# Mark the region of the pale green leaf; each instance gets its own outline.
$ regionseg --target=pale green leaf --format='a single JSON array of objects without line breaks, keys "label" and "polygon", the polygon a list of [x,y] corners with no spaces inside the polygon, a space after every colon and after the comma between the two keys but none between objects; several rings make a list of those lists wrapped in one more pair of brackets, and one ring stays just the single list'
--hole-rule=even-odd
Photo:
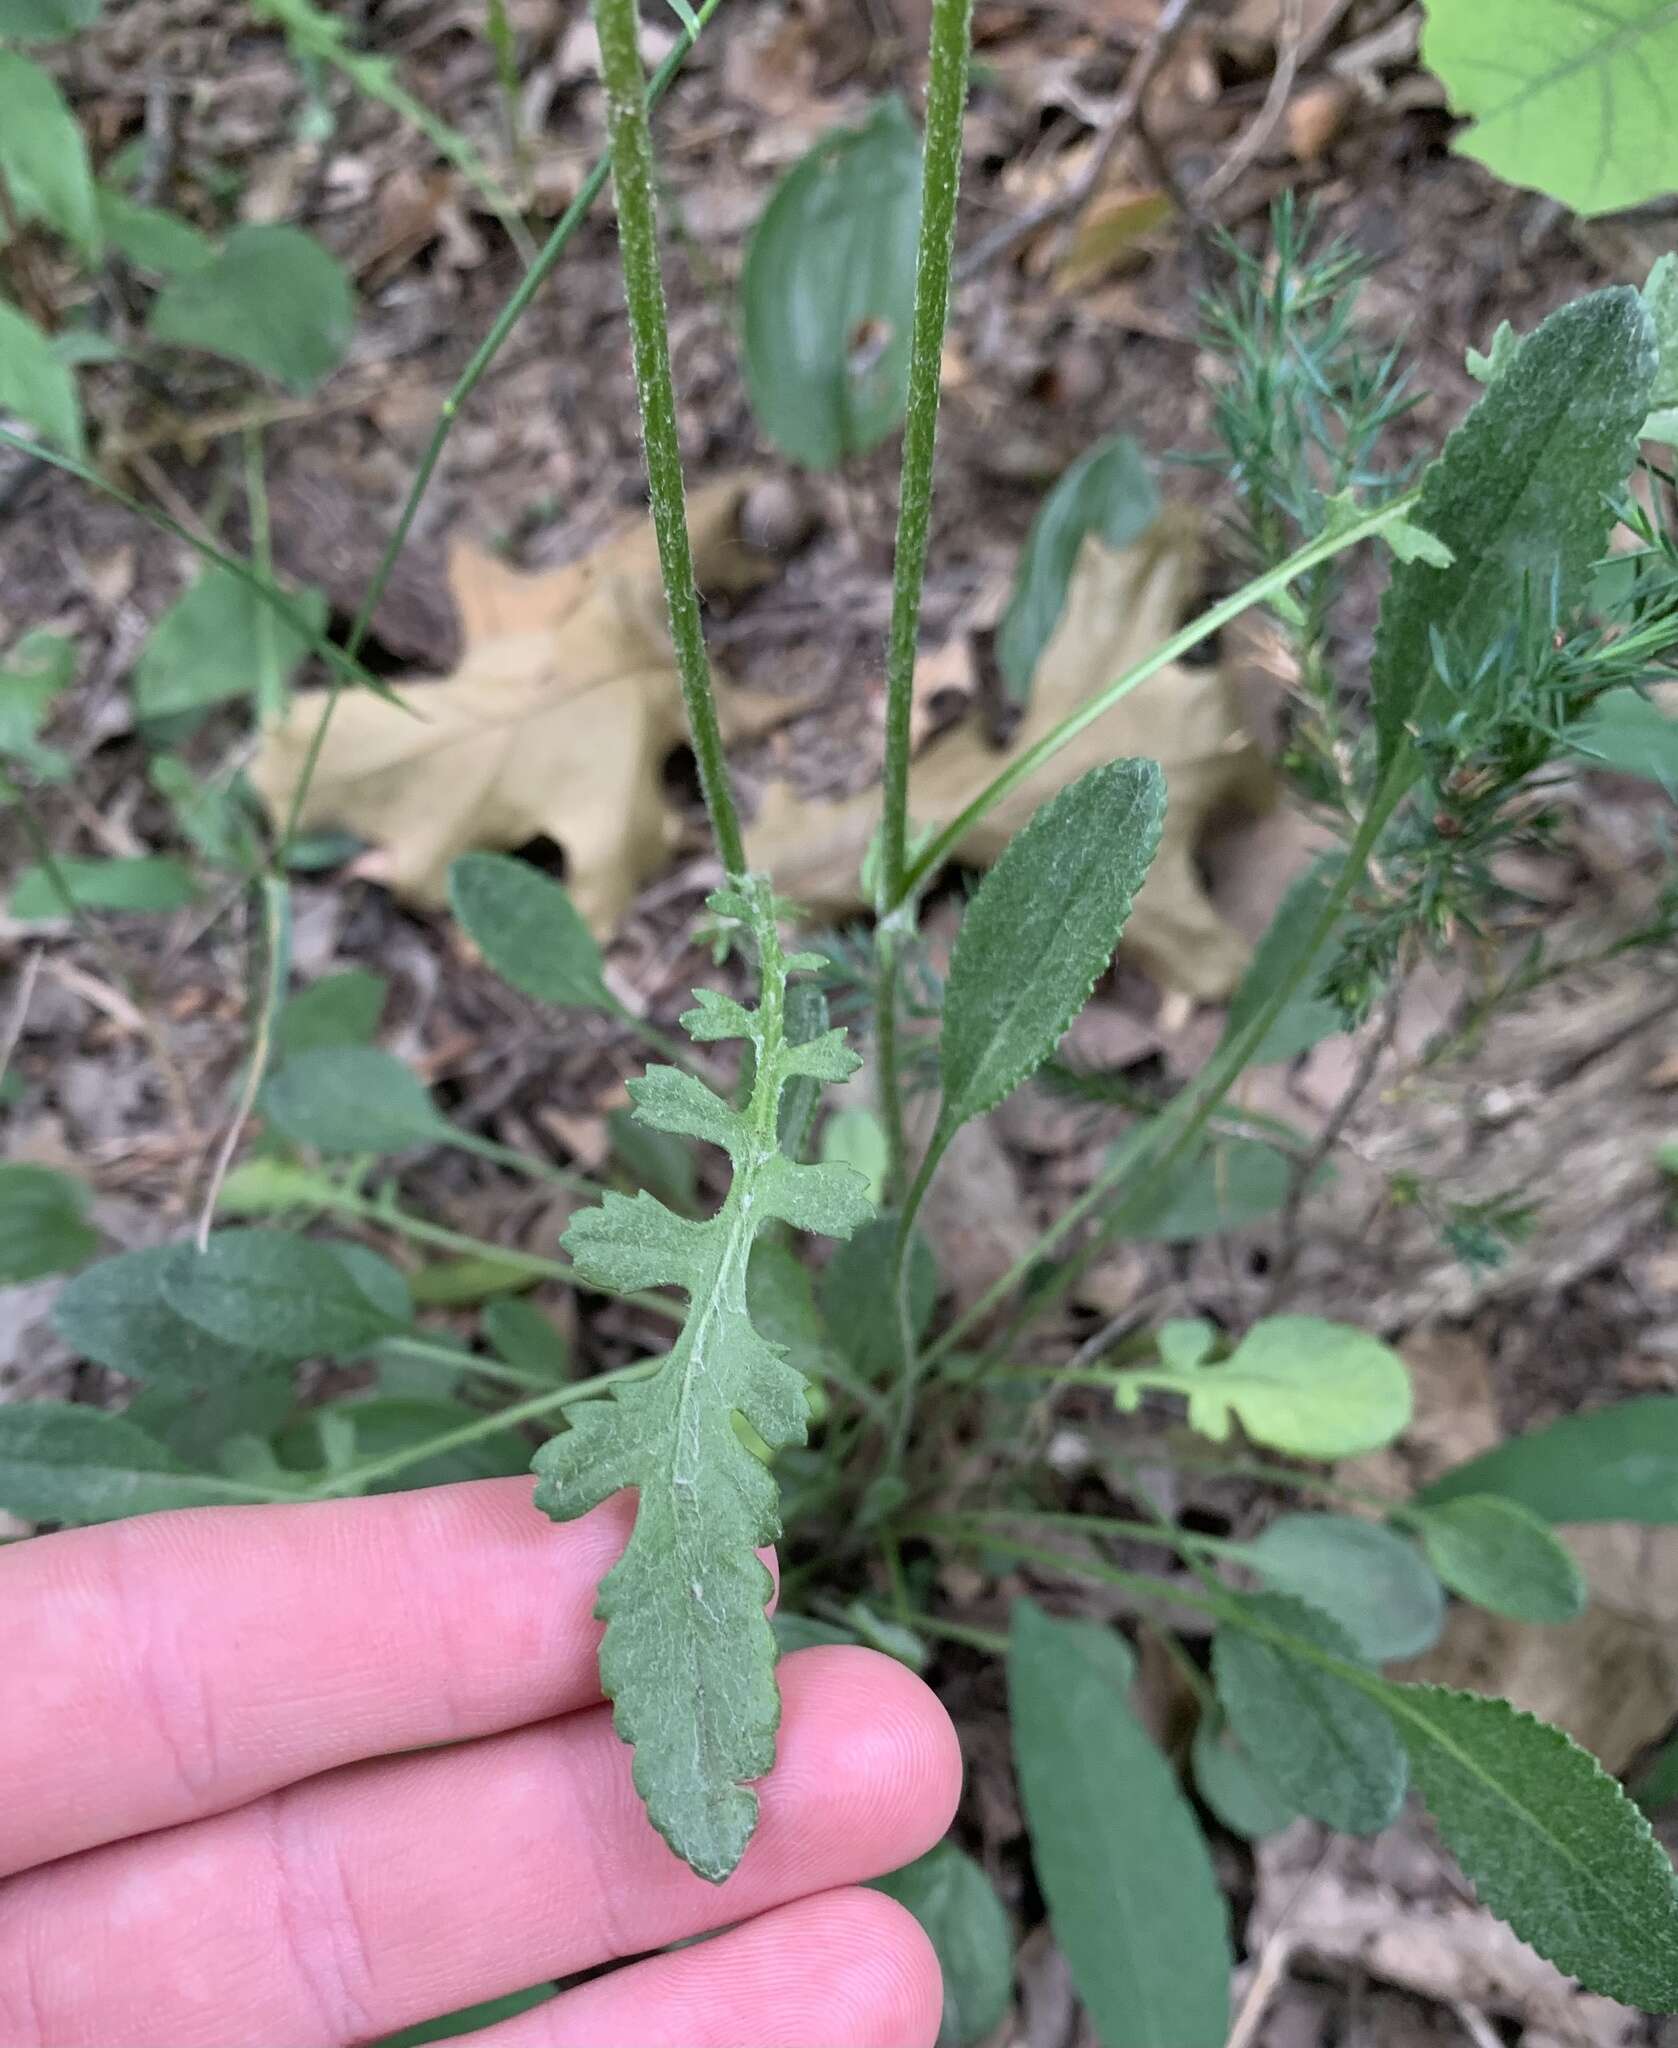
[{"label": "pale green leaf", "polygon": [[1022,1601],[1013,1610],[1008,1666],[1015,1762],[1035,1868],[1056,1939],[1104,2048],[1222,2048],[1229,2022],[1228,1987],[1232,1964],[1226,1910],[1203,1837],[1172,1771],[1104,1670],[1088,1654],[1085,1637]]},{"label": "pale green leaf", "polygon": [[1038,661],[1061,619],[1073,571],[1085,539],[1092,534],[1114,549],[1130,545],[1158,516],[1160,498],[1142,451],[1130,436],[1115,433],[1094,444],[1061,475],[1037,511],[1016,569],[1011,597],[996,634],[995,655],[1010,698],[1021,705],[1028,700]]},{"label": "pale green leaf", "polygon": [[1642,436],[1678,445],[1678,255],[1670,251],[1657,260],[1646,279],[1642,296],[1655,333],[1659,362],[1650,401],[1651,410],[1641,429]]},{"label": "pale green leaf", "polygon": [[905,409],[921,182],[920,140],[900,99],[882,101],[864,125],[826,136],[781,180],[752,236],[741,281],[744,369],[751,406],[764,434],[794,460],[824,470],[876,446],[899,425]]},{"label": "pale green leaf", "polygon": [[1008,2006],[1013,1980],[1013,1940],[1007,1914],[980,1865],[948,1839],[909,1865],[874,1882],[874,1887],[904,1905],[923,1927],[938,1957],[943,1979],[943,2012],[936,2048],[970,2048],[997,2028]]},{"label": "pale green leaf", "polygon": [[166,1449],[125,1418],[94,1408],[50,1402],[0,1404],[0,1507],[29,1521],[92,1523],[163,1509],[221,1503],[246,1497],[219,1477],[192,1473]]},{"label": "pale green leaf", "polygon": [[1678,718],[1663,711],[1637,688],[1626,686],[1603,692],[1580,723],[1568,730],[1566,737],[1573,752],[1592,765],[1657,782],[1678,800]]},{"label": "pale green leaf", "polygon": [[77,1355],[129,1377],[168,1386],[217,1386],[271,1370],[273,1360],[245,1347],[221,1341],[175,1313],[164,1297],[162,1279],[176,1247],[162,1246],[130,1251],[101,1261],[70,1280],[53,1306],[52,1322],[60,1337]]},{"label": "pale green leaf", "polygon": [[210,264],[171,278],[153,303],[148,324],[152,338],[216,354],[268,374],[300,393],[310,391],[338,366],[348,346],[355,318],[350,282],[341,266],[318,242],[297,228],[279,225],[247,225],[236,230]]},{"label": "pale green leaf", "polygon": [[562,886],[525,862],[497,853],[469,853],[458,858],[449,869],[450,900],[456,916],[494,973],[511,986],[540,1001],[560,1006],[607,1010],[617,1007],[604,987],[601,949]]},{"label": "pale green leaf", "polygon": [[1369,1680],[1398,1726],[1419,1787],[1443,1837],[1484,1903],[1543,1955],[1587,1989],[1652,2013],[1678,2010],[1678,1889],[1671,1862],[1640,1812],[1598,1762],[1563,1733],[1498,1700],[1435,1687]]},{"label": "pale green leaf", "polygon": [[1678,140],[1665,87],[1678,73],[1678,14],[1669,0],[1604,0],[1601,5],[1572,0],[1427,0],[1421,59],[1444,83],[1453,112],[1471,121],[1452,144],[1510,183],[1535,188],[1587,217],[1640,204],[1678,188]]},{"label": "pale green leaf", "polygon": [[[276,1230],[239,1230],[213,1233],[204,1252],[189,1244],[173,1246],[159,1269],[162,1298],[176,1314],[223,1343],[276,1359],[359,1354],[412,1320],[404,1283],[394,1270],[357,1247],[356,1272],[334,1247]],[[377,1271],[395,1281],[388,1294],[377,1280],[368,1284]]]},{"label": "pale green leaf", "polygon": [[1264,1632],[1255,1634],[1228,1621],[1214,1637],[1212,1668],[1220,1703],[1241,1746],[1259,1770],[1296,1809],[1346,1833],[1375,1833],[1396,1817],[1408,1782],[1404,1751],[1388,1713],[1355,1684],[1273,1638],[1297,1642],[1347,1663],[1356,1662],[1356,1648],[1343,1629],[1326,1615],[1291,1596],[1271,1593],[1242,1597],[1240,1607]]},{"label": "pale green leaf", "polygon": [[161,615],[148,637],[135,668],[135,702],[140,718],[156,720],[254,694],[265,669],[286,686],[311,648],[310,634],[322,630],[328,613],[324,596],[314,589],[286,595],[298,622],[294,624],[262,601],[251,586],[228,571],[211,565]]},{"label": "pale green leaf", "polygon": [[1381,1524],[1335,1513],[1280,1515],[1254,1541],[1227,1547],[1219,1554],[1243,1562],[1273,1590],[1288,1593],[1325,1613],[1343,1629],[1361,1659],[1373,1663],[1418,1656],[1433,1645],[1445,1624],[1445,1598],[1437,1575],[1410,1540]]},{"label": "pale green leaf", "polygon": [[19,877],[10,899],[10,914],[20,919],[60,918],[70,915],[58,885],[61,881],[74,905],[87,909],[116,912],[160,912],[178,909],[196,900],[197,891],[189,871],[180,861],[168,856],[132,856],[107,859],[66,859],[56,862],[56,876],[43,867],[27,867]]},{"label": "pale green leaf", "polygon": [[295,1143],[310,1145],[328,1155],[386,1152],[448,1140],[451,1132],[420,1080],[404,1062],[374,1046],[328,1044],[290,1056],[265,1084],[258,1099],[263,1118]]},{"label": "pale green leaf", "polygon": [[85,1184],[72,1177],[37,1164],[0,1162],[0,1286],[26,1282],[47,1275],[69,1271],[88,1260],[99,1248],[99,1235],[86,1218],[90,1199]]},{"label": "pale green leaf", "polygon": [[1512,1500],[1551,1523],[1623,1521],[1657,1525],[1678,1523],[1678,1395],[1650,1395],[1555,1421],[1449,1470],[1417,1495],[1417,1505],[1427,1507],[1473,1495],[1493,1494]]},{"label": "pale green leaf", "polygon": [[1503,319],[1494,331],[1489,352],[1482,352],[1470,346],[1465,353],[1465,366],[1471,376],[1483,384],[1490,384],[1507,368],[1517,349],[1519,338],[1509,321]]},{"label": "pale green leaf", "polygon": [[336,1184],[325,1172],[280,1159],[252,1157],[233,1169],[222,1185],[216,1213],[236,1217],[277,1214],[291,1210],[329,1208],[337,1191]]},{"label": "pale green leaf", "polygon": [[1188,1367],[1148,1366],[1127,1370],[1115,1386],[1119,1409],[1133,1413],[1145,1388],[1167,1389],[1187,1399],[1189,1425],[1216,1441],[1225,1441],[1235,1420],[1254,1442],[1301,1457],[1335,1459],[1379,1448],[1399,1435],[1410,1419],[1413,1395],[1403,1360],[1390,1347],[1354,1328],[1309,1316],[1285,1315],[1256,1324],[1225,1361]]},{"label": "pale green leaf", "polygon": [[0,0],[0,37],[25,43],[63,39],[92,24],[100,16],[103,0]]},{"label": "pale green leaf", "polygon": [[274,1030],[274,1051],[282,1059],[327,1046],[358,1045],[370,1041],[376,1032],[388,994],[388,985],[381,976],[353,967],[318,979],[287,999],[279,1011]]},{"label": "pale green leaf", "polygon": [[102,247],[101,229],[87,152],[80,128],[51,73],[30,60],[0,47],[0,178],[5,179],[14,208],[23,219],[40,221],[70,241],[84,258],[97,261]]},{"label": "pale green leaf", "polygon": [[862,1175],[871,1201],[877,1205],[883,1198],[888,1162],[888,1145],[883,1127],[873,1111],[863,1108],[839,1111],[828,1118],[821,1133],[821,1154],[824,1161],[846,1165]]},{"label": "pale green leaf", "polygon": [[[673,1284],[687,1295],[690,1307],[674,1348],[642,1377],[568,1410],[570,1426],[537,1453],[537,1504],[558,1520],[572,1519],[627,1486],[639,1494],[634,1527],[623,1556],[602,1583],[597,1611],[606,1622],[600,1669],[619,1733],[635,1748],[634,1777],[655,1827],[698,1874],[719,1883],[736,1867],[756,1820],[757,1799],[749,1784],[771,1766],[778,1712],[773,1639],[765,1613],[771,1579],[755,1551],[780,1533],[776,1481],[735,1427],[740,1419],[771,1453],[805,1440],[809,1402],[804,1372],[752,1325],[746,1286],[755,1237],[774,1220],[846,1235],[870,1215],[859,1177],[840,1167],[796,1165],[777,1148],[779,1104],[787,1079],[816,1062],[831,1069],[853,1063],[840,1046],[791,1046],[783,1030],[785,972],[768,885],[753,878],[742,885],[765,986],[761,1008],[728,1012],[752,1041],[755,1080],[744,1112],[662,1078],[641,1092],[638,1115],[674,1115],[686,1131],[699,1123],[734,1163],[723,1207],[704,1222],[679,1217],[644,1192],[631,1200],[613,1193],[574,1220],[564,1240],[583,1282],[615,1290]],[[717,1030],[725,1020],[716,1006],[699,1003]]]},{"label": "pale green leaf", "polygon": [[1624,287],[1597,292],[1562,308],[1526,338],[1425,474],[1415,520],[1453,551],[1453,564],[1443,570],[1420,560],[1396,565],[1380,611],[1371,678],[1382,768],[1391,763],[1413,725],[1424,724],[1448,703],[1435,672],[1435,635],[1459,672],[1470,675],[1530,592],[1537,602],[1555,601],[1564,618],[1583,594],[1591,566],[1604,549],[1613,519],[1607,497],[1627,475],[1652,388],[1657,352],[1639,293]]},{"label": "pale green leaf", "polygon": [[1158,845],[1165,804],[1165,782],[1156,763],[1122,759],[1093,769],[1047,800],[1006,847],[968,906],[955,943],[946,988],[941,1054],[943,1097],[939,1129],[946,1137],[962,1124],[993,1109],[1050,1054],[1106,969]]},{"label": "pale green leaf", "polygon": [[1171,1318],[1162,1323],[1155,1334],[1155,1342],[1162,1361],[1173,1371],[1189,1372],[1206,1359],[1216,1344],[1218,1332],[1215,1325],[1201,1318]]},{"label": "pale green leaf", "polygon": [[1585,1607],[1589,1591],[1572,1555],[1538,1516],[1515,1502],[1491,1494],[1466,1496],[1434,1506],[1409,1510],[1406,1518],[1418,1529],[1436,1573],[1457,1593],[1481,1607],[1528,1623],[1555,1624],[1574,1619]]},{"label": "pale green leaf", "polygon": [[1299,1817],[1299,1809],[1288,1802],[1236,1741],[1221,1713],[1214,1711],[1203,1714],[1192,1741],[1191,1760],[1196,1788],[1206,1805],[1226,1828],[1247,1840],[1259,1841],[1282,1830]]},{"label": "pale green leaf", "polygon": [[81,409],[72,371],[59,360],[46,336],[20,311],[0,297],[0,415],[14,414],[45,438],[79,459],[84,452]]}]

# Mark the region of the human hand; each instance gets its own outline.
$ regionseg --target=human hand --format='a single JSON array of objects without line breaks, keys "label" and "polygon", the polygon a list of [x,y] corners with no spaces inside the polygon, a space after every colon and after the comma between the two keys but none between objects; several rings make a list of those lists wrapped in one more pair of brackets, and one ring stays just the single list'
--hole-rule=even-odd
[{"label": "human hand", "polygon": [[8,2048],[340,2048],[494,1996],[729,1927],[707,1943],[633,1963],[468,2038],[482,2048],[925,2048],[939,2030],[939,1972],[926,1939],[906,1911],[856,1884],[921,1854],[946,1828],[960,1781],[954,1733],[933,1696],[899,1664],[859,1648],[812,1648],[782,1662],[783,1721],[757,1833],[736,1873],[720,1888],[692,1876],[650,1829],[597,1687],[594,1589],[628,1537],[626,1498],[558,1530],[531,1510],[527,1481],[507,1479],[318,1506],[190,1510],[42,1538],[1,1553],[0,2041]]}]

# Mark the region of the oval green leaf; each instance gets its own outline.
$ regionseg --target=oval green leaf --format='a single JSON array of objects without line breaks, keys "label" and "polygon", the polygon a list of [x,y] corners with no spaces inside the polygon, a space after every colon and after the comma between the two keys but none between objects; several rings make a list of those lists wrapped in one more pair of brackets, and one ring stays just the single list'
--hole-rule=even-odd
[{"label": "oval green leaf", "polygon": [[175,1313],[225,1344],[241,1346],[271,1359],[353,1355],[407,1326],[412,1314],[391,1312],[408,1291],[399,1274],[369,1253],[360,1254],[388,1274],[377,1300],[335,1247],[272,1229],[214,1233],[203,1253],[190,1245],[174,1245],[160,1268],[163,1299]]},{"label": "oval green leaf", "polygon": [[785,175],[752,236],[741,281],[745,378],[753,411],[764,433],[791,458],[811,468],[828,469],[877,445],[897,427],[905,412],[921,185],[921,144],[901,99],[883,101],[863,126],[825,137]]},{"label": "oval green leaf", "polygon": [[223,1342],[176,1313],[163,1297],[163,1273],[177,1249],[173,1245],[140,1249],[105,1259],[71,1279],[56,1299],[50,1318],[58,1334],[80,1357],[134,1379],[163,1386],[212,1387],[271,1371],[273,1360],[251,1349]]},{"label": "oval green leaf", "polygon": [[1226,1828],[1245,1839],[1258,1841],[1281,1831],[1299,1817],[1298,1809],[1289,1803],[1235,1740],[1222,1714],[1215,1711],[1203,1714],[1192,1741],[1191,1758],[1196,1787],[1205,1804]]},{"label": "oval green leaf", "polygon": [[288,1059],[263,1087],[258,1104],[266,1120],[295,1143],[309,1145],[328,1155],[392,1152],[415,1145],[446,1142],[453,1134],[416,1075],[398,1058],[370,1045],[321,1046]]},{"label": "oval green leaf", "polygon": [[31,1522],[94,1523],[157,1510],[249,1499],[248,1490],[216,1476],[191,1473],[162,1445],[121,1416],[93,1408],[53,1402],[29,1402],[0,1405],[0,1507]]},{"label": "oval green leaf", "polygon": [[1474,1604],[1515,1619],[1540,1624],[1558,1624],[1575,1618],[1585,1607],[1589,1592],[1576,1560],[1539,1517],[1517,1503],[1492,1495],[1468,1495],[1434,1507],[1411,1510],[1407,1517],[1418,1529],[1434,1569],[1449,1587]]},{"label": "oval green leaf", "polygon": [[375,1035],[389,991],[385,979],[364,969],[346,969],[309,984],[285,1001],[274,1027],[275,1056],[283,1060],[321,1047],[366,1044]]},{"label": "oval green leaf", "polygon": [[1451,1469],[1417,1495],[1417,1505],[1430,1506],[1471,1495],[1492,1494],[1517,1502],[1548,1522],[1626,1521],[1654,1525],[1678,1523],[1678,1396],[1650,1395],[1554,1422]]},{"label": "oval green leaf", "polygon": [[288,591],[289,618],[262,600],[248,582],[212,564],[164,612],[150,632],[135,668],[135,704],[141,719],[156,719],[199,710],[256,692],[266,676],[282,692],[289,684],[327,618],[327,602],[319,590]]},{"label": "oval green leaf", "polygon": [[947,1138],[958,1126],[993,1109],[1051,1053],[1108,965],[1158,845],[1166,798],[1164,779],[1155,762],[1121,759],[1091,770],[1044,803],[991,867],[965,914],[953,950],[946,992],[941,1058],[944,1097],[939,1126]]},{"label": "oval green leaf", "polygon": [[280,225],[249,225],[237,229],[210,263],[169,280],[153,303],[147,328],[154,339],[213,353],[270,375],[301,394],[310,391],[338,366],[349,344],[354,324],[354,301],[346,272],[319,242],[297,228]]},{"label": "oval green leaf", "polygon": [[85,452],[81,411],[74,375],[55,353],[46,336],[22,313],[0,298],[0,413],[13,413],[51,442],[78,458]]},{"label": "oval green leaf", "polygon": [[1203,1836],[1173,1773],[1081,1636],[1023,1601],[1013,1611],[1008,1666],[1016,1768],[1036,1869],[1058,1943],[1101,2040],[1111,2048],[1222,2048],[1228,2025],[1228,1983],[1232,1963],[1226,1911]]},{"label": "oval green leaf", "polygon": [[39,1165],[15,1162],[0,1164],[0,1286],[25,1282],[47,1275],[69,1271],[88,1260],[99,1249],[99,1233],[87,1222],[88,1192],[84,1185],[70,1176]]},{"label": "oval green leaf", "polygon": [[1232,1622],[1220,1627],[1214,1639],[1212,1667],[1220,1703],[1239,1742],[1258,1768],[1297,1810],[1350,1834],[1369,1834],[1389,1824],[1402,1804],[1407,1780],[1404,1751],[1389,1715],[1362,1690],[1274,1638],[1290,1638],[1348,1664],[1357,1663],[1355,1646],[1340,1626],[1314,1608],[1283,1594],[1261,1594],[1241,1599],[1240,1611],[1262,1625],[1263,1633],[1250,1633]]},{"label": "oval green leaf", "polygon": [[196,899],[197,892],[189,871],[181,862],[166,856],[135,856],[106,859],[59,859],[52,873],[42,867],[30,867],[20,876],[10,898],[11,913],[20,920],[68,917],[60,886],[67,890],[73,904],[81,908],[117,912],[166,912],[184,907]]},{"label": "oval green leaf", "polygon": [[1410,1540],[1381,1524],[1337,1514],[1286,1514],[1274,1520],[1254,1541],[1234,1547],[1239,1558],[1273,1590],[1290,1594],[1325,1613],[1344,1630],[1360,1658],[1372,1664],[1419,1655],[1435,1643],[1445,1623],[1445,1597],[1437,1575]]},{"label": "oval green leaf", "polygon": [[601,950],[564,888],[527,863],[506,855],[472,852],[457,859],[449,869],[449,890],[453,911],[491,969],[512,987],[538,1000],[560,1006],[612,1010],[617,1007],[605,988]]},{"label": "oval green leaf", "polygon": [[1008,2004],[1013,1978],[1013,1945],[1008,1916],[983,1869],[954,1843],[946,1840],[905,1868],[874,1881],[874,1888],[903,1904],[923,1927],[938,1957],[943,1976],[943,2013],[936,2048],[967,2048],[989,2035],[1000,2023]]},{"label": "oval green leaf", "polygon": [[39,220],[73,244],[83,257],[94,260],[101,254],[102,233],[85,143],[75,118],[50,72],[30,60],[0,47],[0,170],[17,216],[26,221]]}]

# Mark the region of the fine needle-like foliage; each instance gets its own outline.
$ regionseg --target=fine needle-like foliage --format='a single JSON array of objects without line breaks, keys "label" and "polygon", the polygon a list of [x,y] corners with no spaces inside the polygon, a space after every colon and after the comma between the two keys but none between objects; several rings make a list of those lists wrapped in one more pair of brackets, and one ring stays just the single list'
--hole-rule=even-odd
[{"label": "fine needle-like foliage", "polygon": [[573,1519],[624,1487],[638,1490],[635,1528],[622,1558],[602,1583],[596,1612],[607,1622],[600,1669],[621,1736],[635,1748],[634,1779],[657,1829],[698,1874],[719,1883],[735,1868],[754,1826],[758,1800],[748,1784],[771,1768],[779,1714],[774,1641],[765,1613],[772,1579],[754,1551],[781,1533],[777,1487],[754,1435],[769,1452],[806,1441],[808,1382],[796,1363],[752,1326],[746,1280],[754,1239],[774,1222],[845,1237],[872,1214],[862,1176],[847,1166],[798,1164],[782,1150],[777,1129],[782,1092],[793,1080],[844,1081],[859,1064],[838,1029],[794,1045],[784,1024],[788,973],[815,964],[811,955],[782,955],[768,885],[753,877],[711,899],[713,908],[746,923],[757,948],[762,986],[755,1010],[708,989],[682,1021],[695,1040],[748,1039],[754,1077],[747,1106],[738,1112],[694,1076],[659,1066],[631,1085],[638,1119],[656,1129],[713,1143],[727,1152],[734,1170],[725,1203],[705,1222],[680,1217],[645,1191],[632,1199],[612,1194],[577,1218],[564,1239],[582,1279],[612,1291],[676,1285],[692,1304],[677,1343],[650,1373],[572,1411],[572,1425],[537,1454],[537,1504],[557,1520]]}]

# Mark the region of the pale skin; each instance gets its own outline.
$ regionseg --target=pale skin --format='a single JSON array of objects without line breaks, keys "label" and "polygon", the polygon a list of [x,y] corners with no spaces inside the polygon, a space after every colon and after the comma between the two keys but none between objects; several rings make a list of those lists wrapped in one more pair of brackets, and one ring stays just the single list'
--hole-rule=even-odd
[{"label": "pale skin", "polygon": [[[0,1553],[0,2042],[27,2048],[341,2048],[537,1982],[641,1957],[467,2039],[490,2048],[931,2048],[942,1994],[931,1946],[907,1912],[860,1884],[921,1854],[947,1829],[961,1779],[954,1731],[932,1694],[902,1666],[860,1648],[811,1649],[782,1661],[783,1723],[755,1838],[725,1886],[706,1885],[677,1862],[645,1821],[597,1685],[594,1589],[628,1536],[627,1498],[561,1528],[532,1511],[528,1481],[506,1479],[312,1506],[189,1510],[37,1539]],[[663,1954],[671,1942],[721,1927],[714,1940]]]}]

